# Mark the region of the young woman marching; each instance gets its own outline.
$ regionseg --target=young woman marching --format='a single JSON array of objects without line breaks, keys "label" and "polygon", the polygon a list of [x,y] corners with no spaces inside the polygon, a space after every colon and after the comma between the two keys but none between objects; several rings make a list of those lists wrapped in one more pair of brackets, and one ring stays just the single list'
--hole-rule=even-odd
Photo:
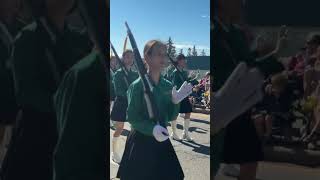
[{"label": "young woman marching", "polygon": [[123,62],[128,73],[128,75],[127,76],[122,68],[121,68],[114,73],[113,83],[116,97],[115,100],[113,108],[111,114],[111,119],[116,122],[115,123],[115,131],[113,135],[112,146],[111,160],[116,163],[120,163],[121,159],[118,153],[118,144],[119,138],[123,130],[125,119],[126,121],[126,112],[128,104],[127,99],[127,95],[126,93],[129,86],[132,82],[138,78],[138,74],[135,72],[131,70],[131,68],[133,64],[133,54],[132,50],[127,50],[125,51],[124,51],[122,56]]},{"label": "young woman marching", "polygon": [[[176,132],[176,127],[177,121],[175,120],[171,122],[172,128],[172,132],[171,137],[176,140],[184,139],[188,141],[193,141],[189,134],[190,120],[190,118],[192,110],[192,106],[189,100],[189,97],[187,97],[181,102],[180,106],[180,110],[179,113],[183,113],[185,114],[184,119],[184,131],[181,139]],[[186,67],[185,55],[181,54],[177,56],[176,61],[178,69],[179,70],[175,69],[172,76],[172,83],[179,88],[182,86],[185,81],[191,81],[189,77],[188,76],[188,72],[184,70]]]},{"label": "young woman marching", "polygon": [[92,45],[87,35],[79,32],[80,30],[74,28],[67,22],[67,18],[76,5],[74,0],[36,0],[28,1],[34,17],[34,21],[22,29],[15,39],[12,63],[16,101],[20,110],[10,144],[1,168],[1,179],[8,180],[22,179],[45,180],[52,179],[53,169],[53,154],[57,138],[56,119],[55,110],[53,106],[53,96],[65,72],[80,59],[92,50]]},{"label": "young woman marching", "polygon": [[[114,75],[117,69],[117,65],[115,56],[111,56],[110,59],[110,85],[109,83],[110,87],[109,86],[110,90],[110,113],[113,108],[115,97],[115,92],[112,80],[113,80]],[[111,119],[110,120],[110,127],[113,127],[114,125]]]},{"label": "young woman marching", "polygon": [[[131,84],[128,90],[128,99],[127,120],[131,125],[132,129],[127,139],[125,150],[119,169],[117,176],[122,180],[131,180],[135,179],[146,180],[152,179],[153,180],[163,179],[170,180],[180,180],[184,178],[183,172],[172,145],[170,141],[167,129],[157,124],[154,120],[149,118],[146,103],[144,97],[144,92],[141,77]],[[148,73],[153,85],[153,99],[154,97],[160,115],[164,122],[169,122],[177,116],[179,111],[179,102],[173,100],[173,85],[163,77],[161,76],[161,72],[165,66],[166,58],[166,45],[159,41],[155,40],[151,40],[145,45],[144,52],[144,60],[146,61],[148,68]]]}]

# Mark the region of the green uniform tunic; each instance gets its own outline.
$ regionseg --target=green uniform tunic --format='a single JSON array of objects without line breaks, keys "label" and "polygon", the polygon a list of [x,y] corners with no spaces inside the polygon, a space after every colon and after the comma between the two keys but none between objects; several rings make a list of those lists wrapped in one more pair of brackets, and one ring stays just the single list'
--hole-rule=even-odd
[{"label": "green uniform tunic", "polygon": [[[125,148],[118,172],[117,177],[124,180],[133,179],[149,179],[155,180],[172,179],[181,180],[185,178],[180,164],[170,140],[162,142],[157,142],[153,135],[153,129],[156,124],[155,120],[149,118],[147,108],[144,97],[144,91],[141,78],[139,78],[131,84],[128,90],[128,99],[127,120],[131,125],[132,129],[127,139]],[[160,80],[154,87],[152,95],[158,108],[161,124],[168,124],[166,123],[178,115],[179,105],[172,104],[171,95],[173,85],[168,81],[164,77],[160,76]]]},{"label": "green uniform tunic", "polygon": [[[248,44],[246,43],[246,39],[242,31],[233,25],[229,27],[228,26],[226,31],[217,21],[215,21],[213,35],[215,38],[214,44],[215,50],[213,57],[213,63],[211,63],[214,80],[213,83],[214,92],[215,91],[219,90],[223,85],[229,76],[233,71],[239,62],[244,61],[250,66],[257,66],[262,72],[266,76],[273,73],[278,72],[283,70],[282,65],[273,57],[271,57],[262,61],[256,61],[256,54],[250,51]],[[214,174],[218,171],[220,163],[222,160],[222,155],[224,144],[224,135],[226,131],[222,130],[216,134],[212,138],[213,145],[212,147],[213,163],[212,165]],[[230,48],[226,48],[225,43],[226,41]]]},{"label": "green uniform tunic", "polygon": [[98,52],[93,52],[83,59],[69,70],[66,74],[55,96],[55,106],[57,114],[59,137],[54,156],[54,180],[86,180],[90,179],[99,180],[103,180],[107,179],[106,175],[107,167],[107,146],[106,142],[107,136],[105,126],[105,122],[108,114],[106,110],[108,90],[105,85],[107,81],[104,68],[98,56]]},{"label": "green uniform tunic", "polygon": [[13,78],[11,70],[11,54],[13,50],[13,33],[8,29],[7,25],[0,23],[0,77],[0,81],[1,85],[0,92],[0,121],[1,123],[5,123],[12,122],[14,118],[14,116],[17,110],[17,107],[14,94],[14,87]]},{"label": "green uniform tunic", "polygon": [[[143,85],[140,77],[131,84],[127,92],[128,96],[127,120],[131,124],[132,128],[144,134],[149,136],[153,136],[153,129],[156,124],[153,119],[150,119],[148,113],[146,103],[145,104]],[[171,93],[173,86],[172,84],[161,76],[160,80],[158,84],[154,86],[153,92],[153,96],[155,99],[156,104],[159,110],[159,113],[163,122],[167,122],[171,121],[178,115],[179,111],[179,105],[173,104],[171,98],[172,98]]]},{"label": "green uniform tunic", "polygon": [[137,72],[130,70],[128,70],[128,81],[125,80],[125,74],[124,72],[121,68],[117,70],[114,75],[113,82],[115,93],[116,96],[126,97],[126,93],[128,88],[132,82],[136,80],[139,76]]},{"label": "green uniform tunic", "polygon": [[[172,74],[172,83],[178,90],[186,80],[189,84],[193,79],[190,77],[188,77],[188,71],[183,70],[179,72],[177,69],[175,69]],[[189,97],[185,97],[179,104],[180,104],[180,108],[179,113],[191,113],[192,111],[192,105],[189,100]]]},{"label": "green uniform tunic", "polygon": [[171,82],[172,80],[172,76],[175,69],[176,68],[172,65],[171,65],[167,67],[166,71],[165,78]]},{"label": "green uniform tunic", "polygon": [[[36,21],[24,28],[16,38],[13,59],[13,71],[15,87],[16,100],[23,113],[19,121],[17,129],[13,136],[13,140],[8,150],[7,160],[3,166],[5,177],[11,179],[45,179],[52,178],[52,169],[53,167],[52,156],[57,139],[57,135],[55,111],[53,105],[53,96],[60,81],[59,76],[62,77],[65,72],[74,64],[91,51],[91,44],[88,37],[68,27],[60,34],[49,21],[37,19]],[[51,52],[49,57],[47,52]],[[33,162],[31,166],[29,162]]]},{"label": "green uniform tunic", "polygon": [[[14,77],[16,85],[16,94],[18,103],[22,106],[29,106],[43,112],[53,112],[52,96],[56,89],[59,79],[56,78],[54,74],[56,74],[60,77],[74,64],[90,52],[92,46],[87,36],[69,27],[65,28],[65,33],[61,34],[48,22],[49,27],[56,36],[56,43],[54,44],[50,41],[50,37],[44,28],[38,24],[40,22],[34,22],[23,29],[23,30],[17,37],[15,45],[16,46],[14,56]],[[46,48],[49,48],[52,54],[55,64],[53,67],[46,53]]]},{"label": "green uniform tunic", "polygon": [[179,89],[184,82],[185,81],[189,82],[191,80],[188,76],[188,72],[184,70],[183,70],[180,72],[176,70],[178,69],[174,69],[174,70],[172,74],[172,81],[173,85],[177,86],[177,89]]}]

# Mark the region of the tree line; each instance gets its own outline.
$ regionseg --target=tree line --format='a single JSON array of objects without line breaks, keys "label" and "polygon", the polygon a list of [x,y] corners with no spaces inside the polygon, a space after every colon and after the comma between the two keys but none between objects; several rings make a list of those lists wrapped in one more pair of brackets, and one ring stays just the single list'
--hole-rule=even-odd
[{"label": "tree line", "polygon": [[[174,44],[171,37],[170,36],[166,44],[167,45],[167,49],[168,53],[171,57],[175,57],[179,54],[184,54],[184,55],[189,56],[198,56],[198,52],[195,45],[191,48],[189,47],[187,51],[187,54],[185,54],[184,53],[183,49],[180,49],[179,53],[177,53],[176,48],[174,45]],[[206,56],[205,50],[204,49],[200,52],[199,56]]]}]

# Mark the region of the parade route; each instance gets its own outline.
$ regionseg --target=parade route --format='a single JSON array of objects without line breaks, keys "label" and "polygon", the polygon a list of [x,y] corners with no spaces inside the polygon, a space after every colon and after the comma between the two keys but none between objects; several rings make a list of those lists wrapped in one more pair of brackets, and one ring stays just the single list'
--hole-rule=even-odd
[{"label": "parade route", "polygon": [[[320,167],[315,168],[311,168],[307,167],[284,163],[262,162],[261,162],[258,169],[257,176],[257,180],[290,180],[315,180],[320,178]],[[217,176],[214,180],[236,180],[236,178],[224,176],[221,171],[221,169],[224,167],[222,166]]]},{"label": "parade route", "polygon": [[[190,126],[191,134],[194,141],[193,143],[184,141],[179,141],[171,140],[176,152],[180,162],[185,175],[185,180],[206,180],[210,179],[210,116],[206,114],[193,113],[191,117],[191,121]],[[122,134],[121,139],[119,143],[121,148],[121,153],[123,153],[125,142],[131,126],[127,123],[125,123],[125,129]],[[118,166],[110,162],[110,176],[112,180],[115,177],[118,169]],[[179,116],[177,128],[178,135],[181,135],[182,133],[183,118]],[[112,134],[114,131],[110,128],[110,141],[111,143]],[[171,128],[169,125],[168,129],[171,134]],[[112,147],[110,145],[110,152]]]}]

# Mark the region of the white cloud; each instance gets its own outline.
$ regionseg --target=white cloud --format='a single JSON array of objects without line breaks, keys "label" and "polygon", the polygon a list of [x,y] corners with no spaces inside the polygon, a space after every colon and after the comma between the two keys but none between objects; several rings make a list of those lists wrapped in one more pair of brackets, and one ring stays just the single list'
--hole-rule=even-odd
[{"label": "white cloud", "polygon": [[180,49],[184,49],[183,50],[186,55],[188,48],[191,48],[192,49],[194,45],[195,45],[196,49],[198,52],[198,53],[202,52],[203,49],[207,55],[210,55],[210,47],[208,46],[202,45],[192,44],[194,43],[174,43],[176,44],[172,44],[176,47],[176,49],[179,53]]},{"label": "white cloud", "polygon": [[193,48],[194,44],[197,50],[202,50],[204,49],[205,50],[210,50],[210,47],[204,45],[200,45],[189,43],[175,43],[174,46],[178,49],[184,49]]},{"label": "white cloud", "polygon": [[209,18],[210,20],[210,15],[201,15],[201,18]]}]

